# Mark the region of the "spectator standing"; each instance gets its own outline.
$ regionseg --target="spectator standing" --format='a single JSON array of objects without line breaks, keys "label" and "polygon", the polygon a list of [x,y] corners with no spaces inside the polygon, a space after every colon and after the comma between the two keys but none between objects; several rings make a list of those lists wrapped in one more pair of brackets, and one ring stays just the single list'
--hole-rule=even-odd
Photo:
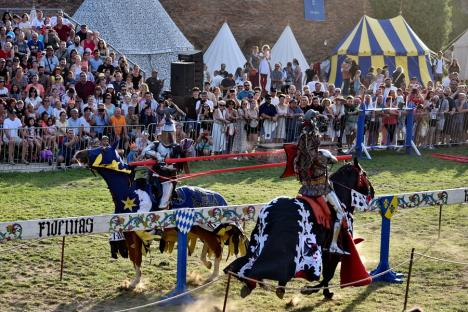
[{"label": "spectator standing", "polygon": [[288,105],[288,112],[286,117],[286,121],[285,125],[286,129],[286,142],[296,142],[299,132],[299,120],[304,114],[304,113],[300,107],[299,107],[296,99],[290,99]]},{"label": "spectator standing", "polygon": [[76,32],[76,36],[80,37],[80,42],[86,39],[88,31],[89,31],[87,26],[86,24],[82,24],[78,32]]},{"label": "spectator standing", "polygon": [[127,149],[128,145],[128,131],[126,123],[126,120],[124,116],[122,116],[121,110],[118,106],[115,110],[114,115],[110,117],[109,122],[109,123],[112,127],[112,133],[111,131],[112,136],[111,140],[114,141],[118,140],[119,142],[119,147],[122,148]]},{"label": "spectator standing", "polygon": [[297,59],[293,59],[293,70],[294,70],[293,74],[294,84],[297,90],[302,90],[302,80],[303,75],[302,70]]},{"label": "spectator standing", "polygon": [[283,73],[281,69],[281,67],[279,63],[276,63],[274,67],[274,69],[271,73],[271,86],[272,88],[276,88],[278,90],[282,90],[284,80]]},{"label": "spectator standing", "polygon": [[149,90],[153,95],[153,98],[158,99],[159,97],[164,84],[164,80],[162,80],[158,79],[158,72],[156,69],[152,69],[151,77],[147,78],[145,82],[148,86]]},{"label": "spectator standing", "polygon": [[439,51],[437,55],[437,58],[434,59],[433,63],[434,77],[435,81],[440,82],[442,82],[443,74],[445,63],[444,58],[443,60],[443,55],[442,51]]},{"label": "spectator standing", "polygon": [[302,84],[306,85],[311,81],[315,78],[312,78],[317,74],[314,69],[314,64],[312,63],[310,63],[309,68],[305,70],[304,83]]},{"label": "spectator standing", "polygon": [[271,102],[271,96],[267,93],[264,98],[265,102],[259,107],[259,115],[262,121],[263,121],[262,126],[262,135],[265,142],[270,142],[275,136],[275,132],[277,125],[277,117],[278,113],[276,108]]},{"label": "spectator standing", "polygon": [[401,88],[403,83],[405,82],[405,76],[403,68],[401,66],[397,66],[396,70],[392,73],[392,79],[394,84],[396,88]]},{"label": "spectator standing", "polygon": [[214,121],[213,128],[213,150],[215,154],[220,154],[224,152],[226,148],[226,135],[227,125],[229,121],[227,117],[226,102],[224,101],[218,101],[218,107],[214,110],[213,117]]},{"label": "spectator standing", "polygon": [[259,86],[259,68],[260,64],[259,47],[257,46],[253,46],[251,50],[251,52],[248,63],[249,64],[248,69],[248,80],[251,81],[253,87],[255,87]]},{"label": "spectator standing", "polygon": [[[262,91],[263,95],[264,94],[268,91],[266,91],[267,79],[271,72],[271,66],[269,62],[271,57],[270,52],[270,48],[267,44],[262,47],[262,53],[259,53],[260,60],[259,67],[260,80],[260,84]],[[294,73],[293,76],[294,78]]]}]

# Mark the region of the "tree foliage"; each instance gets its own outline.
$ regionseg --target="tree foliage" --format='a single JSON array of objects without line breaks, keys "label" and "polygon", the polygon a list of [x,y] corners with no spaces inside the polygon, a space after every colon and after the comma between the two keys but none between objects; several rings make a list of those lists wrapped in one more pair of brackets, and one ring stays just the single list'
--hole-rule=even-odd
[{"label": "tree foliage", "polygon": [[402,4],[402,14],[410,26],[428,47],[434,51],[440,50],[448,41],[449,35],[452,30],[451,13],[452,15],[452,0],[370,0],[371,5],[374,17],[380,19],[385,19],[394,17],[398,15],[400,11],[400,4]]},{"label": "tree foliage", "polygon": [[452,30],[449,36],[449,41],[453,40],[468,28],[468,1],[464,0],[452,0]]}]

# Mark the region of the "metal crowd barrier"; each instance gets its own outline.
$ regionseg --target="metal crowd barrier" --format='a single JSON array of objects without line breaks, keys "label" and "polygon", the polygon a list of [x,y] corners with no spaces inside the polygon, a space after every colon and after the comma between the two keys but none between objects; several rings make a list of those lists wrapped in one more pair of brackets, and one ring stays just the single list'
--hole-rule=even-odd
[{"label": "metal crowd barrier", "polygon": [[[356,122],[349,122],[345,115],[338,123],[330,118],[319,122],[318,127],[320,132],[326,140],[332,141],[357,148],[362,147],[367,154],[367,150],[408,147],[409,142],[413,142],[415,148],[432,148],[439,146],[467,143],[468,137],[468,113],[440,113],[436,114],[411,110],[413,116],[409,116],[409,110],[394,110],[372,110],[362,113]],[[184,139],[193,139],[194,154],[201,156],[214,154],[252,152],[259,143],[288,143],[297,141],[301,122],[299,118],[279,117],[274,124],[259,121],[256,125],[245,120],[239,120],[233,123],[225,124],[211,120],[177,122],[175,139],[178,144]],[[36,168],[56,167],[60,155],[63,156],[65,166],[69,166],[69,160],[76,150],[101,145],[100,140],[104,134],[109,137],[109,143],[113,144],[117,138],[113,126],[92,126],[81,128],[71,128],[79,138],[77,144],[70,148],[64,148],[65,129],[56,129],[54,133],[49,133],[47,128],[29,128],[17,129],[20,138],[9,144],[5,134],[6,129],[0,128],[0,171],[12,170],[11,164],[19,165],[28,163]],[[122,137],[119,147],[123,150],[123,156],[133,159],[138,156],[146,143],[158,139],[164,124],[153,124],[125,126],[127,135]],[[361,145],[356,147],[357,140]],[[410,133],[406,132],[410,128]]]}]

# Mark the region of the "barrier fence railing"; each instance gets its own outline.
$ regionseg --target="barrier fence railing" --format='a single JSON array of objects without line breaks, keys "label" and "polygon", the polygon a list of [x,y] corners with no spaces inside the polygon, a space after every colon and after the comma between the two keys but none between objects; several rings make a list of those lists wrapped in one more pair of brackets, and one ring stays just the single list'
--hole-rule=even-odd
[{"label": "barrier fence railing", "polygon": [[[351,146],[350,139],[359,157],[363,152],[370,160],[370,151],[376,149],[406,149],[408,152],[412,150],[419,154],[419,149],[450,145],[465,144],[468,139],[468,113],[445,113],[437,115],[429,113],[419,113],[412,110],[361,110],[355,126],[350,126],[345,116],[338,124],[331,118],[319,122],[319,129],[325,141],[341,143],[345,146]],[[213,154],[238,153],[254,151],[260,143],[288,143],[297,141],[300,127],[300,118],[281,117],[274,127],[261,122],[254,127],[245,120],[224,124],[212,120],[190,121],[179,121],[176,126],[176,143],[187,137],[193,140],[193,153],[200,157]],[[0,164],[21,163],[23,159],[40,167],[46,167],[52,162],[56,165],[62,143],[65,136],[65,128],[52,127],[31,127],[19,129],[5,129],[0,127]],[[126,134],[121,139],[120,147],[124,152],[124,156],[131,155],[132,159],[142,150],[146,142],[157,139],[161,133],[164,123],[124,126]],[[100,145],[99,139],[104,135],[109,136],[111,145],[117,138],[116,133],[120,133],[120,127],[108,126],[87,126],[80,127],[71,127],[79,138],[79,149]],[[18,133],[18,138],[10,144],[5,131]],[[0,171],[12,169],[7,166],[0,166]],[[68,148],[65,159],[72,155]],[[133,152],[131,143],[136,143]],[[9,157],[12,149],[13,156]]]}]

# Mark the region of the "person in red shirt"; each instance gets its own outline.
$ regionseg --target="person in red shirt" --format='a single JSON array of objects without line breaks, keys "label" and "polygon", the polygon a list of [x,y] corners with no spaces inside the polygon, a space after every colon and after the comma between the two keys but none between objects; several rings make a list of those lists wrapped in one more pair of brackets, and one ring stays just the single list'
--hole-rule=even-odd
[{"label": "person in red shirt", "polygon": [[63,24],[63,20],[61,16],[57,16],[57,24],[54,28],[53,26],[54,29],[57,33],[61,41],[67,41],[71,30],[70,26]]},{"label": "person in red shirt", "polygon": [[75,87],[78,97],[82,99],[84,103],[86,103],[89,96],[94,94],[95,86],[96,85],[92,82],[87,80],[87,76],[85,72],[81,72],[79,77],[80,77],[78,82],[76,83]]}]

